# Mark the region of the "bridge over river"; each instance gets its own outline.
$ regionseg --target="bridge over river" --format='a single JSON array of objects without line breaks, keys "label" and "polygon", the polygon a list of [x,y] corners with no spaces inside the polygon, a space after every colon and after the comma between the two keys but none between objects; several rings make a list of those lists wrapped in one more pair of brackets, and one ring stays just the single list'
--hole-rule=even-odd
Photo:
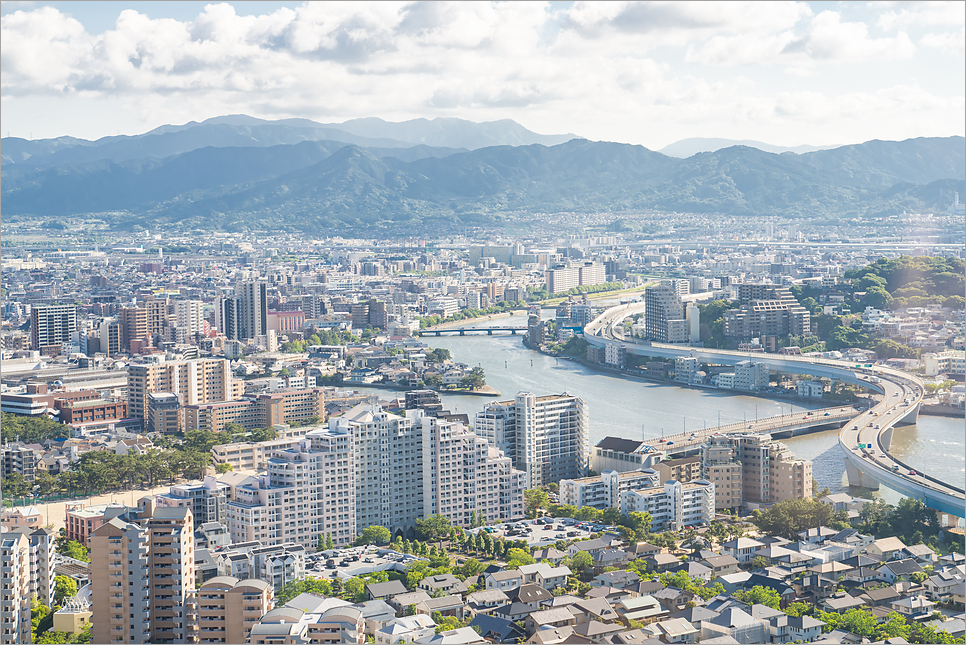
[{"label": "bridge over river", "polygon": [[460,336],[473,335],[510,335],[525,334],[528,328],[506,327],[449,327],[451,328],[429,329],[421,330],[417,332],[419,336],[451,336],[456,335]]},{"label": "bridge over river", "polygon": [[[813,427],[825,420],[840,424],[838,441],[844,455],[846,471],[851,485],[875,488],[882,484],[904,495],[917,499],[938,512],[966,518],[966,493],[961,489],[913,469],[888,454],[895,426],[915,424],[925,388],[920,379],[904,372],[884,367],[862,368],[851,362],[796,356],[732,351],[628,340],[623,337],[622,321],[629,316],[644,312],[644,303],[631,303],[608,309],[584,328],[583,338],[596,347],[619,344],[627,354],[668,358],[692,356],[702,362],[729,365],[748,360],[765,363],[773,371],[832,378],[878,391],[884,398],[867,411],[834,417],[832,412],[813,421],[807,418],[789,420],[787,428],[777,417],[757,423],[775,423],[775,430],[793,430],[797,427]],[[751,427],[731,431],[766,432],[753,423]],[[697,443],[688,435],[682,449]],[[679,443],[672,439],[676,452]]]}]

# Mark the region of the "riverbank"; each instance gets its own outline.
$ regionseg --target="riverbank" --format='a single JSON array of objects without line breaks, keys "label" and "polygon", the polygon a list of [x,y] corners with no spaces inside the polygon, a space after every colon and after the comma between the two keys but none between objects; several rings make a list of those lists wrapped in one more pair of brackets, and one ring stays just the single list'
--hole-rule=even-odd
[{"label": "riverbank", "polygon": [[501,312],[483,315],[478,317],[449,322],[426,328],[419,331],[430,331],[441,330],[456,327],[462,327],[479,322],[502,317],[510,317],[517,313],[521,313],[525,314],[526,310],[522,309],[518,309],[505,312]]},{"label": "riverbank", "polygon": [[964,418],[966,415],[966,411],[960,408],[949,406],[933,404],[923,404],[920,408],[919,415],[936,416],[958,418]]},{"label": "riverbank", "polygon": [[409,387],[400,385],[393,383],[358,383],[344,382],[338,387],[341,389],[351,389],[355,387],[364,388],[372,388],[403,392],[417,390],[423,390],[427,389],[435,391],[441,394],[450,394],[470,396],[498,397],[502,396],[501,392],[487,385],[483,385],[482,387],[475,390],[465,389],[442,389],[428,386],[416,387]]}]

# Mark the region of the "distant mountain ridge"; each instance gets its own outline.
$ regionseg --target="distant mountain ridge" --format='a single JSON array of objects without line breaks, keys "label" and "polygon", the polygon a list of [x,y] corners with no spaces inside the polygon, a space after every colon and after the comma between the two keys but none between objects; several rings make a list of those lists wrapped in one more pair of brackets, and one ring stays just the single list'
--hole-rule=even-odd
[{"label": "distant mountain ridge", "polygon": [[[228,147],[211,146],[161,158],[86,161],[38,169],[20,163],[3,165],[2,203],[7,217],[60,217],[97,212],[118,228],[165,226],[236,230],[264,229],[322,232],[366,227],[440,230],[448,226],[491,222],[507,211],[540,212],[656,210],[667,212],[715,213],[730,216],[838,217],[946,211],[956,190],[965,195],[966,157],[963,137],[878,141],[803,154],[775,154],[741,145],[679,159],[633,145],[575,139],[556,145],[506,145],[459,151],[425,145],[408,147],[364,147],[340,141],[304,141],[266,146]],[[211,128],[250,128],[263,127],[256,124],[214,123]],[[415,124],[414,131],[426,132],[424,124]]]},{"label": "distant mountain ridge", "polygon": [[117,162],[149,157],[162,158],[206,147],[265,147],[309,141],[334,141],[367,147],[402,148],[424,145],[432,147],[470,150],[497,145],[555,145],[576,137],[576,135],[540,135],[510,120],[479,123],[454,118],[418,119],[395,123],[376,118],[356,119],[340,124],[322,124],[306,119],[288,119],[273,121],[242,115],[230,115],[181,125],[164,125],[143,134],[105,137],[94,141],[66,137],[33,141],[17,138],[0,139],[0,160],[4,166],[18,164],[39,167],[104,160]]},{"label": "distant mountain ridge", "polygon": [[804,145],[790,147],[780,146],[752,140],[737,140],[718,138],[688,138],[673,143],[661,149],[660,152],[666,155],[679,158],[687,158],[702,152],[714,152],[728,147],[743,146],[754,148],[767,152],[778,154],[789,152],[800,154],[835,148],[839,146],[829,145],[824,146]]}]

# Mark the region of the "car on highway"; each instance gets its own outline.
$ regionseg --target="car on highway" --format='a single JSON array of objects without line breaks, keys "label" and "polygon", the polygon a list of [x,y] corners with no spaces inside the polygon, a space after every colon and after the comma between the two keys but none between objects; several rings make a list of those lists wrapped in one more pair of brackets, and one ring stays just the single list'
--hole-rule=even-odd
[{"label": "car on highway", "polygon": [[901,468],[897,465],[893,465],[892,468],[892,470],[898,472],[900,469]]},{"label": "car on highway", "polygon": [[913,470],[909,470],[907,475],[914,476],[918,474],[917,472]]},{"label": "car on highway", "polygon": [[831,413],[829,412],[827,412],[823,415],[826,416],[831,416]]}]

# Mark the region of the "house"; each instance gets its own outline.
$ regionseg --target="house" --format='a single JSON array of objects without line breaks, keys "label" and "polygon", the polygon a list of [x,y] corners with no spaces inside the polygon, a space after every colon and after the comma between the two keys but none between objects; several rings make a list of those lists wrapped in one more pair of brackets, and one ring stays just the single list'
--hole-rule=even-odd
[{"label": "house", "polygon": [[629,562],[631,558],[630,554],[623,550],[615,548],[608,548],[600,551],[593,556],[594,560],[593,562],[595,569],[602,569],[608,567],[614,567],[623,568]]},{"label": "house", "polygon": [[572,604],[568,608],[571,612],[575,614],[577,623],[596,620],[607,622],[619,621],[619,616],[612,606],[604,599],[582,599]]},{"label": "house", "polygon": [[949,597],[958,585],[962,584],[964,580],[964,576],[954,569],[952,570],[942,571],[931,576],[923,583],[930,599],[934,601],[945,599]]},{"label": "house", "polygon": [[415,604],[416,613],[425,614],[431,616],[434,612],[438,612],[444,616],[452,616],[458,618],[462,615],[463,611],[464,603],[461,596],[455,595],[449,595],[436,598],[431,598]]},{"label": "house", "polygon": [[646,542],[638,542],[638,543],[626,546],[625,550],[636,557],[646,557],[663,551],[663,548]]},{"label": "house", "polygon": [[605,549],[611,548],[619,543],[619,541],[611,538],[598,538],[594,539],[574,542],[567,550],[568,555],[572,557],[579,552],[584,552],[588,553],[596,560],[599,553]]},{"label": "house", "polygon": [[651,594],[664,588],[664,585],[658,580],[653,580],[649,581],[642,581],[630,589],[632,591],[640,595],[646,595]]},{"label": "house", "polygon": [[898,555],[896,554],[907,546],[897,537],[888,537],[876,540],[866,548],[866,552],[877,557],[882,561],[887,561]]},{"label": "house", "polygon": [[420,638],[433,635],[437,624],[427,615],[414,615],[394,619],[375,632],[374,637],[377,644],[389,645],[402,644],[409,644]]},{"label": "house", "polygon": [[512,604],[520,603],[528,606],[533,610],[538,610],[543,605],[549,602],[553,597],[552,593],[534,584],[525,584],[520,587],[510,595],[510,600]]},{"label": "house", "polygon": [[739,571],[739,572],[718,577],[712,580],[712,585],[718,583],[722,584],[726,592],[730,594],[739,589],[744,589],[744,583],[753,575],[749,572],[743,572]]},{"label": "house", "polygon": [[575,634],[572,626],[565,626],[557,628],[549,627],[539,630],[526,641],[527,643],[542,644],[575,643],[592,643],[589,639]]},{"label": "house", "polygon": [[467,595],[465,599],[464,616],[490,615],[495,608],[505,605],[509,599],[507,595],[501,590],[482,590]]},{"label": "house", "polygon": [[939,619],[928,622],[924,624],[931,626],[938,631],[945,631],[955,638],[962,639],[966,633],[966,621],[960,618],[955,618],[943,621]]},{"label": "house", "polygon": [[796,617],[788,616],[787,620],[789,640],[792,642],[813,642],[822,635],[822,629],[825,624],[823,621],[807,616]]},{"label": "house", "polygon": [[535,564],[523,565],[519,567],[519,571],[523,578],[523,584],[535,584],[549,591],[557,587],[565,587],[567,583],[567,579],[572,573],[568,567],[553,567],[545,563],[540,562]]},{"label": "house", "polygon": [[474,630],[467,627],[443,631],[432,636],[427,636],[414,641],[419,645],[483,645],[487,642]]},{"label": "house", "polygon": [[860,608],[865,606],[865,602],[859,598],[851,596],[845,592],[835,594],[819,602],[818,605],[823,611],[840,613],[844,613],[848,610],[854,608]]},{"label": "house", "polygon": [[866,549],[875,540],[872,536],[860,533],[857,529],[849,528],[841,531],[832,537],[827,541],[847,545],[858,550]]},{"label": "house", "polygon": [[476,631],[487,641],[493,643],[517,643],[526,639],[526,631],[512,622],[498,617],[479,614],[472,619],[468,626]]},{"label": "house", "polygon": [[567,552],[558,550],[552,547],[548,547],[546,548],[536,549],[533,553],[533,558],[539,562],[546,561],[553,566],[559,566],[560,562],[567,556]]},{"label": "house", "polygon": [[516,622],[524,619],[535,610],[529,605],[517,602],[513,602],[499,607],[493,610],[492,615],[504,619]]},{"label": "house", "polygon": [[816,528],[811,528],[796,534],[800,541],[813,544],[820,544],[840,532],[825,526],[821,526]]},{"label": "house", "polygon": [[640,582],[640,577],[635,571],[617,570],[603,573],[595,577],[592,583],[593,586],[602,587],[610,587],[618,589],[624,589],[632,585]]},{"label": "house", "polygon": [[748,613],[736,607],[728,607],[718,616],[702,622],[700,636],[702,643],[708,639],[725,636],[729,636],[742,644],[758,644],[767,642],[765,625],[760,621],[754,618]]},{"label": "house", "polygon": [[807,570],[818,575],[822,578],[833,582],[837,582],[843,578],[845,574],[855,568],[837,561],[832,561],[812,566]]},{"label": "house", "polygon": [[633,620],[646,624],[667,618],[670,614],[657,600],[650,596],[641,596],[625,598],[617,602],[613,607],[619,616],[628,621]]},{"label": "house", "polygon": [[645,557],[649,572],[650,571],[664,572],[680,564],[681,562],[676,556],[665,553],[659,553]]},{"label": "house", "polygon": [[425,591],[418,590],[416,591],[399,594],[388,599],[388,604],[394,608],[401,616],[411,605],[415,605],[431,598]]},{"label": "house", "polygon": [[690,593],[674,587],[668,587],[650,594],[670,613],[678,612],[686,608],[687,603],[693,600],[694,595]]},{"label": "house", "polygon": [[365,634],[369,636],[374,636],[376,631],[380,629],[396,618],[395,610],[389,604],[383,600],[371,600],[355,605],[361,610],[363,619],[365,626]]},{"label": "house", "polygon": [[891,603],[891,607],[908,619],[915,619],[930,614],[937,604],[929,600],[924,596],[918,595],[897,599]]},{"label": "house", "polygon": [[485,578],[485,586],[487,590],[498,589],[507,593],[519,587],[523,584],[523,576],[519,570],[508,570],[506,571],[500,571],[493,573],[487,574]]},{"label": "house", "polygon": [[585,596],[589,599],[601,598],[612,604],[616,603],[625,598],[634,597],[639,595],[629,589],[620,589],[615,587],[603,586],[591,588]]},{"label": "house", "polygon": [[712,571],[709,567],[697,562],[681,562],[676,566],[668,569],[668,573],[675,573],[683,570],[688,575],[693,578],[698,578],[707,582],[711,580],[712,575]]},{"label": "house", "polygon": [[407,591],[405,586],[400,580],[393,580],[383,583],[374,583],[366,585],[366,594],[369,600],[383,599],[387,599],[400,594],[405,594]]},{"label": "house", "polygon": [[795,592],[793,588],[780,580],[757,574],[752,574],[743,584],[744,589],[751,589],[756,586],[760,586],[773,589],[779,594],[783,606],[795,596]]},{"label": "house", "polygon": [[901,598],[899,592],[892,586],[876,589],[869,589],[858,595],[857,597],[871,607],[888,607],[893,602]]},{"label": "house", "polygon": [[525,619],[525,624],[528,634],[533,634],[541,630],[548,628],[571,627],[577,624],[577,619],[573,613],[567,608],[556,608],[530,613]]},{"label": "house", "polygon": [[700,562],[711,569],[713,578],[728,574],[737,573],[739,569],[739,561],[732,556],[728,555],[720,555],[706,558]]},{"label": "house", "polygon": [[700,631],[689,622],[682,618],[670,618],[650,625],[647,631],[654,633],[665,643],[694,643]]},{"label": "house", "polygon": [[467,586],[457,578],[451,574],[445,574],[443,575],[429,576],[421,580],[417,586],[431,595],[440,592],[448,595],[455,594],[461,594],[467,592]]},{"label": "house", "polygon": [[703,622],[712,618],[717,617],[720,613],[701,606],[697,606],[692,608],[673,613],[670,617],[675,618],[682,618],[686,620],[696,628],[700,632]]},{"label": "house", "polygon": [[900,556],[904,558],[909,558],[914,560],[922,566],[934,565],[938,560],[937,554],[928,547],[922,544],[919,544],[906,547],[900,551]]},{"label": "house", "polygon": [[729,555],[741,562],[747,562],[751,560],[755,551],[762,548],[764,544],[756,540],[749,538],[742,537],[721,544],[723,554]]},{"label": "house", "polygon": [[754,618],[762,622],[767,632],[767,642],[774,643],[785,643],[788,639],[788,629],[787,622],[788,616],[783,612],[761,604],[756,604],[751,607],[750,615]]},{"label": "house", "polygon": [[909,580],[911,575],[915,573],[924,573],[923,569],[911,557],[903,560],[895,560],[887,562],[879,567],[877,570],[881,579],[891,584],[897,580]]},{"label": "house", "polygon": [[[626,628],[623,624],[617,623],[604,623],[596,621],[587,621],[573,626],[574,636],[586,638],[588,642],[599,643],[607,642],[609,638],[619,633],[623,632]],[[568,640],[568,643],[574,641]]]}]

